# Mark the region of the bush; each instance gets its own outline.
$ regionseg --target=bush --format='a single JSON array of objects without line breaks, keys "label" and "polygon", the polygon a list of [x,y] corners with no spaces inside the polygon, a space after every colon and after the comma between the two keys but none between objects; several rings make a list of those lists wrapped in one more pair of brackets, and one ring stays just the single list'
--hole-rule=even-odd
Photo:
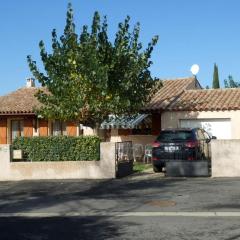
[{"label": "bush", "polygon": [[13,143],[13,149],[21,149],[23,152],[23,157],[28,161],[83,161],[100,160],[100,138],[96,136],[82,136],[78,137],[58,136],[50,136],[48,137],[20,137],[15,139]]}]

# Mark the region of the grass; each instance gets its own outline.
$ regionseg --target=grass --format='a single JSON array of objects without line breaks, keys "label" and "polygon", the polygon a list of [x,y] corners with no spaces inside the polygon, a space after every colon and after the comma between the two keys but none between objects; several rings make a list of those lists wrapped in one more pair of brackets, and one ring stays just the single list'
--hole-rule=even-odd
[{"label": "grass", "polygon": [[148,169],[151,169],[152,168],[152,164],[147,164],[139,162],[134,162],[133,169],[134,172],[139,172],[139,173],[144,171]]}]

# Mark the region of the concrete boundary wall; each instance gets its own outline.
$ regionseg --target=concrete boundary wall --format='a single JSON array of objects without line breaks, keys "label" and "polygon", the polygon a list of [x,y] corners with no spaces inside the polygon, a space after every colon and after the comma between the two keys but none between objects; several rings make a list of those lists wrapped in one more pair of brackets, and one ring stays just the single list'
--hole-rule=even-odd
[{"label": "concrete boundary wall", "polygon": [[115,147],[115,143],[101,143],[100,148],[100,161],[75,161],[41,162],[10,162],[11,156],[10,145],[0,145],[0,181],[17,180],[27,180],[50,179],[109,179],[117,177],[116,176]]},{"label": "concrete boundary wall", "polygon": [[212,177],[240,177],[240,140],[235,139],[237,140],[213,140],[211,141],[212,161]]}]

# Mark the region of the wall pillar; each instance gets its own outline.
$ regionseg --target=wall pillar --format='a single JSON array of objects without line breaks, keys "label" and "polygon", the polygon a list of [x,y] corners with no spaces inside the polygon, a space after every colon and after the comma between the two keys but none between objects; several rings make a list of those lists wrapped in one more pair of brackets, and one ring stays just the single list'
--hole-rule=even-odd
[{"label": "wall pillar", "polygon": [[115,143],[113,142],[104,142],[100,143],[100,166],[103,176],[107,177],[108,178],[115,178],[116,176],[116,170],[115,151]]},{"label": "wall pillar", "polygon": [[7,178],[9,174],[10,168],[11,152],[10,145],[8,144],[0,144],[0,173],[1,179]]}]

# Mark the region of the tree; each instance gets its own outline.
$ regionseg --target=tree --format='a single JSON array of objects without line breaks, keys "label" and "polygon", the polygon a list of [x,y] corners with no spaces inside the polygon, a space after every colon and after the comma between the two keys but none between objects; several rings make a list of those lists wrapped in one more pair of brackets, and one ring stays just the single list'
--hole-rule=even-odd
[{"label": "tree", "polygon": [[233,75],[229,75],[227,80],[226,78],[224,81],[225,88],[240,88],[240,82],[234,81],[233,77],[231,76]]},{"label": "tree", "polygon": [[218,67],[215,62],[214,67],[213,80],[212,84],[212,88],[215,89],[220,88],[219,78],[218,71]]},{"label": "tree", "polygon": [[55,28],[52,32],[52,53],[47,53],[44,42],[40,41],[39,45],[41,58],[45,72],[41,72],[37,66],[36,62],[32,60],[31,56],[27,57],[28,63],[33,76],[40,82],[42,86],[46,87],[48,91],[40,90],[36,96],[43,106],[36,112],[47,119],[71,120],[77,120],[81,123],[87,126],[96,127],[111,114],[118,115],[128,115],[137,113],[150,99],[160,84],[152,78],[149,69],[152,63],[150,60],[152,51],[158,40],[158,36],[153,37],[147,48],[143,51],[142,46],[139,40],[140,23],[135,24],[132,32],[130,32],[130,17],[128,16],[118,27],[114,42],[109,41],[107,29],[108,27],[106,15],[101,22],[99,13],[95,11],[90,32],[88,26],[84,25],[79,36],[75,30],[72,7],[69,3],[67,13],[66,24],[63,35],[58,39]]}]

